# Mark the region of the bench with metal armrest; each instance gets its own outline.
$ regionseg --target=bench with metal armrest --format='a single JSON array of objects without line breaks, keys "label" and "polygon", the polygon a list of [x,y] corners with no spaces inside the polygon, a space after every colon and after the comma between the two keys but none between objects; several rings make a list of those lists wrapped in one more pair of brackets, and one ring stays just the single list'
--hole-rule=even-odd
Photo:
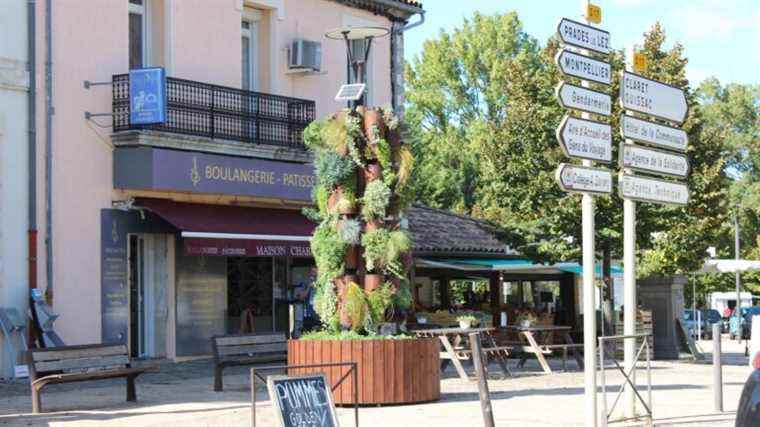
[{"label": "bench with metal armrest", "polygon": [[97,344],[91,345],[68,346],[40,349],[30,349],[27,353],[33,413],[41,413],[41,392],[47,385],[117,378],[126,378],[126,401],[137,401],[134,379],[142,373],[158,370],[151,367],[132,367],[126,345],[120,344]]},{"label": "bench with metal armrest", "polygon": [[284,333],[256,333],[252,334],[226,335],[212,337],[212,343],[214,367],[214,391],[223,391],[223,386],[222,372],[225,367],[251,365],[264,362],[282,361],[287,360],[287,339]]}]

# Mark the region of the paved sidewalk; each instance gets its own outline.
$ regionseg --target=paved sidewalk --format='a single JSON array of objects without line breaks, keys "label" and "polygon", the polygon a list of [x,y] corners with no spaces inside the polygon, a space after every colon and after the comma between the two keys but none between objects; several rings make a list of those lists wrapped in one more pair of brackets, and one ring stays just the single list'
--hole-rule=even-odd
[{"label": "paved sidewalk", "polygon": [[[162,364],[160,373],[144,375],[137,379],[138,401],[133,404],[124,402],[125,389],[123,380],[105,381],[94,383],[51,386],[43,396],[43,408],[53,412],[32,416],[27,381],[0,382],[0,425],[190,426],[250,426],[250,397],[247,368],[225,370],[225,392],[217,393],[212,391],[211,363],[207,360],[175,364]],[[713,408],[711,364],[687,362],[653,362],[653,390],[655,426],[733,426],[734,414],[743,384],[750,371],[743,353],[744,345],[724,340],[724,413],[714,413]],[[489,380],[494,414],[497,426],[583,426],[583,373],[577,371],[544,375],[534,361],[529,361],[526,370],[518,370],[516,378]],[[363,408],[359,411],[361,426],[389,426],[434,425],[442,427],[482,426],[476,383],[460,380],[452,370],[446,372],[442,385],[442,398],[440,402],[419,405]],[[257,408],[260,426],[274,426],[269,401],[264,401]],[[339,409],[341,426],[353,426],[353,417],[350,409]],[[608,371],[612,379],[607,384],[620,384],[620,376]],[[257,392],[257,399],[267,400],[266,391],[262,386]],[[705,351],[710,351],[710,341],[700,344]],[[559,361],[551,360],[552,366],[559,368]]]}]

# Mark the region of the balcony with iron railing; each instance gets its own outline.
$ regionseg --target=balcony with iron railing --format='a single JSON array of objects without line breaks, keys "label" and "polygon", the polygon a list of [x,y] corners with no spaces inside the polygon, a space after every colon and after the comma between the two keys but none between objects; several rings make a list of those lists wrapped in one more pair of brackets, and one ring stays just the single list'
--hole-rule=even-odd
[{"label": "balcony with iron railing", "polygon": [[315,101],[250,91],[171,77],[166,78],[167,109],[165,122],[160,124],[140,125],[130,123],[129,74],[120,74],[112,76],[113,90],[113,129],[115,133],[127,131],[152,131],[210,139],[221,144],[230,141],[258,146],[265,145],[301,150],[305,149],[302,137],[304,128],[315,119]]}]

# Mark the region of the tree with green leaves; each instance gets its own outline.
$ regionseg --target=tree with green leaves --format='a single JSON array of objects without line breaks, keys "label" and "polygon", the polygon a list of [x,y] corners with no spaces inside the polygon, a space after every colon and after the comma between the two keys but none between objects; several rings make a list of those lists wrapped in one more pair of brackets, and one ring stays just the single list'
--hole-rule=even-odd
[{"label": "tree with green leaves", "polygon": [[[552,37],[544,48],[524,31],[516,13],[488,16],[476,14],[451,32],[442,31],[437,39],[427,41],[421,54],[408,65],[408,119],[419,132],[412,134],[413,148],[419,159],[416,175],[418,200],[433,206],[452,209],[486,219],[501,227],[512,245],[538,261],[578,260],[580,256],[580,205],[578,196],[561,192],[553,178],[559,162],[568,162],[556,141],[555,130],[565,112],[557,103],[553,90],[562,78],[554,62],[559,43]],[[692,173],[688,180],[692,195],[690,206],[683,208],[666,207],[645,203],[638,203],[637,244],[642,253],[641,271],[644,275],[692,272],[702,261],[706,247],[716,240],[728,215],[724,144],[721,140],[705,130],[700,106],[683,73],[687,62],[680,44],[665,50],[665,33],[657,23],[644,37],[643,50],[649,66],[644,74],[648,77],[685,88],[691,112],[683,128],[689,133]],[[622,257],[622,200],[614,195],[596,198],[597,247],[608,259]],[[613,51],[609,57],[615,74],[612,87],[595,87],[613,95],[613,116],[608,119],[614,129],[619,129],[619,72],[624,68],[622,51]],[[613,160],[621,138],[614,131]]]}]

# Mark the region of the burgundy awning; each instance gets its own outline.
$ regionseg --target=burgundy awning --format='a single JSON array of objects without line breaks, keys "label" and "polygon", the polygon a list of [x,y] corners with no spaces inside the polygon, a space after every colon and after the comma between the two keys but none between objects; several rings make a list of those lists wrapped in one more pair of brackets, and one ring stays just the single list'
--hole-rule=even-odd
[{"label": "burgundy awning", "polygon": [[176,227],[181,230],[186,254],[191,255],[246,256],[280,256],[311,257],[309,240],[316,225],[296,210],[215,205],[176,202],[162,199],[142,198],[136,200],[136,204],[157,214]]}]

